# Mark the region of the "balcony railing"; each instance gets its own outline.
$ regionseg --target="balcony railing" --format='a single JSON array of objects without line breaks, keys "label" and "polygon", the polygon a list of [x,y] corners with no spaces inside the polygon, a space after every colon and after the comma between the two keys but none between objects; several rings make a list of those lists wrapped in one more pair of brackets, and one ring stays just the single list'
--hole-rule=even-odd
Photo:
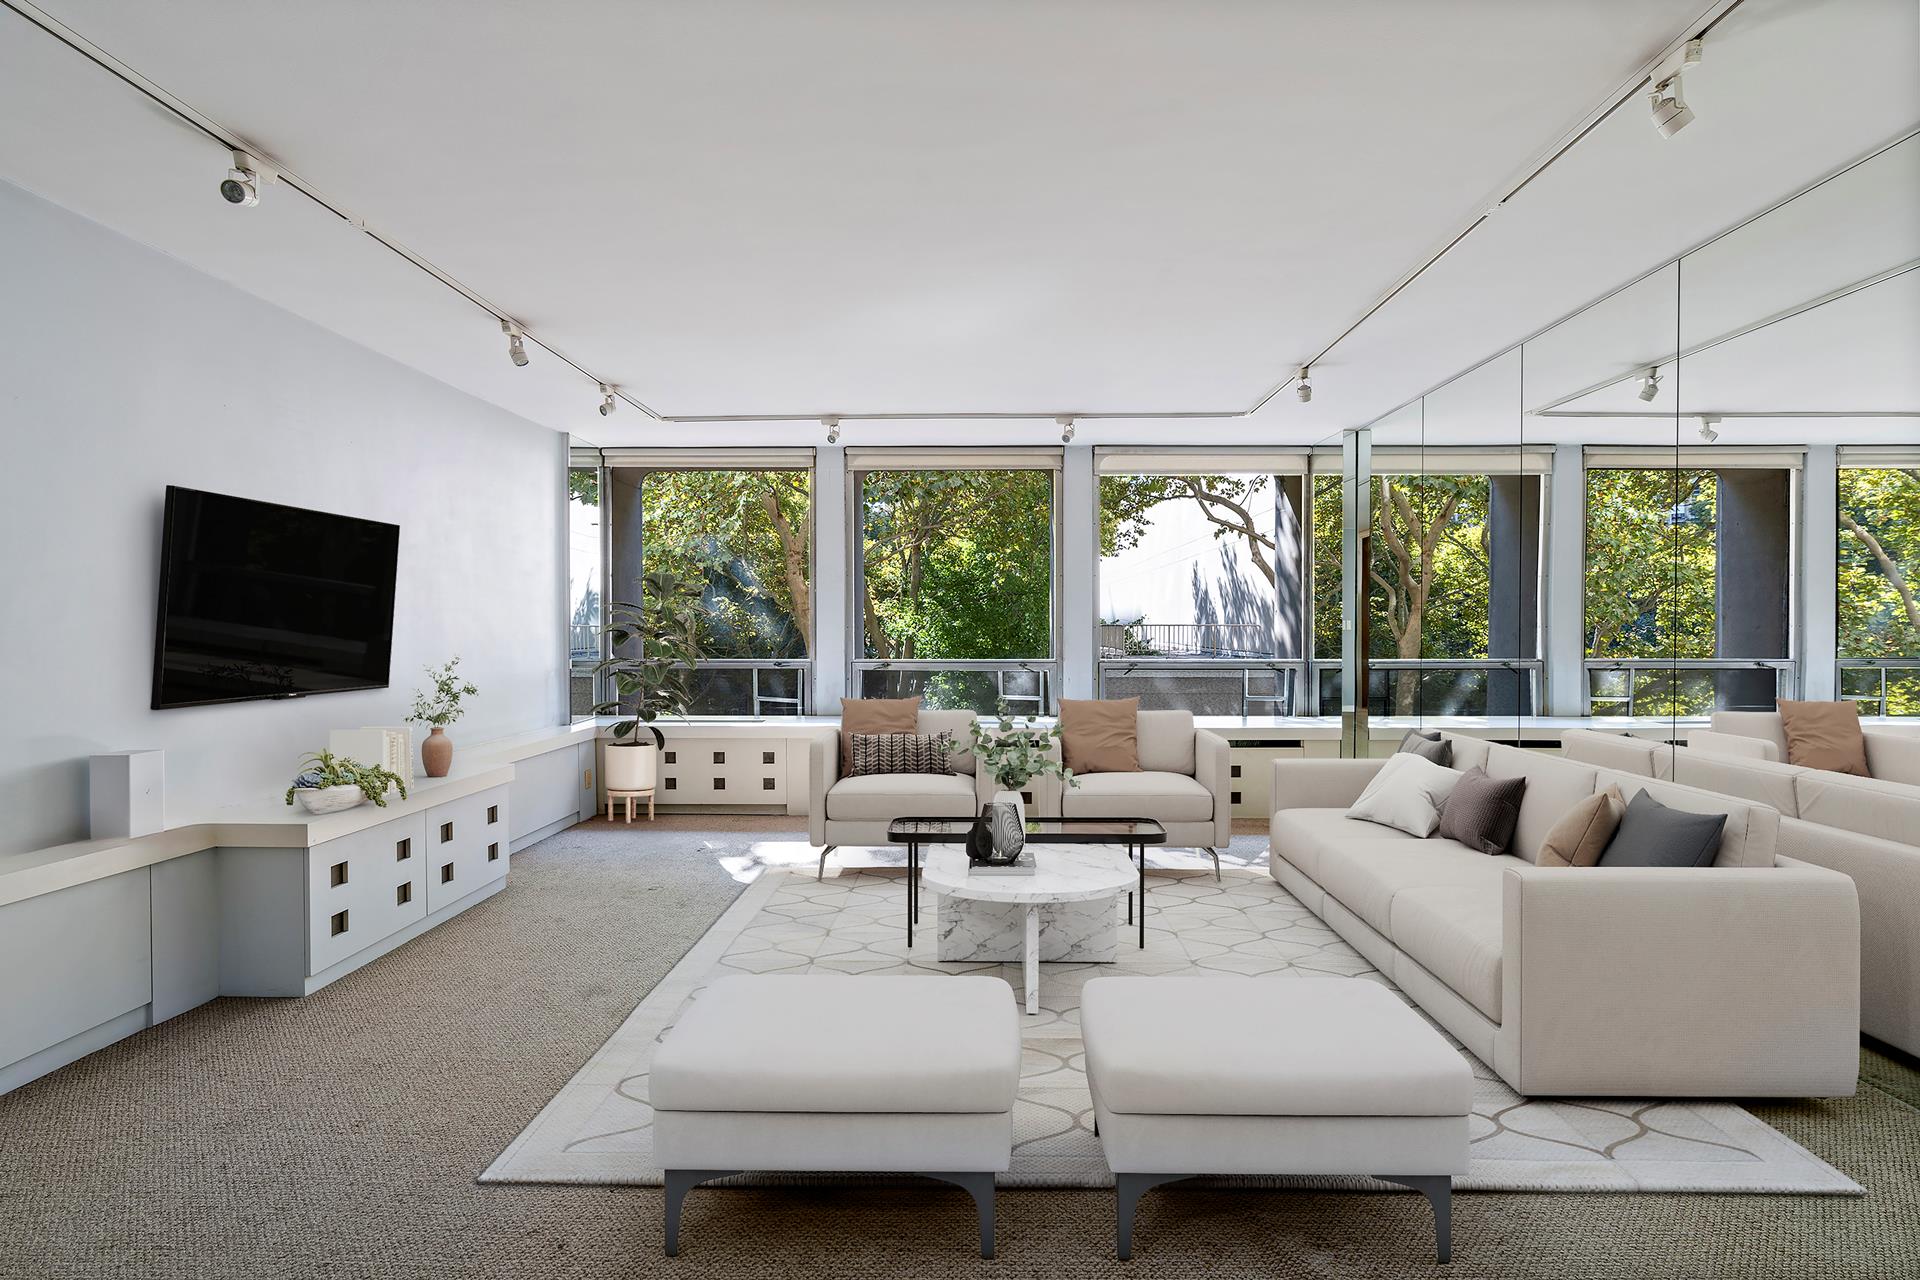
[{"label": "balcony railing", "polygon": [[1014,715],[1040,715],[1050,713],[1058,664],[1051,660],[897,660],[861,659],[852,663],[857,696],[890,698],[919,695],[928,709],[971,709],[984,715],[992,715],[999,700],[1005,699]]},{"label": "balcony railing", "polygon": [[1182,660],[1142,659],[1104,659],[1099,663],[1100,697],[1139,697],[1142,709],[1184,709],[1199,715],[1234,716],[1288,716],[1300,713],[1305,663]]},{"label": "balcony railing", "polygon": [[1792,660],[1688,659],[1591,659],[1586,659],[1588,714],[1597,717],[1673,716],[1705,716],[1716,710],[1772,710],[1779,698],[1793,695],[1796,666]]},{"label": "balcony railing", "polygon": [[1100,658],[1117,659],[1132,657],[1179,657],[1256,659],[1273,656],[1272,628],[1260,623],[1199,623],[1159,624],[1135,623],[1101,623],[1099,629]]},{"label": "balcony railing", "polygon": [[[1544,660],[1535,658],[1443,659],[1375,659],[1369,660],[1368,714],[1381,717],[1400,714],[1447,716],[1543,715]],[[1318,686],[1318,714],[1337,715],[1341,708],[1340,685],[1342,665],[1339,659],[1317,659],[1313,664]]]},{"label": "balcony railing", "polygon": [[585,624],[575,623],[569,625],[569,645],[571,661],[577,663],[597,661],[600,654],[600,640],[601,628],[596,624]]},{"label": "balcony railing", "polygon": [[1840,699],[1855,701],[1862,716],[1920,716],[1920,659],[1840,659],[1836,665],[1836,686]]}]

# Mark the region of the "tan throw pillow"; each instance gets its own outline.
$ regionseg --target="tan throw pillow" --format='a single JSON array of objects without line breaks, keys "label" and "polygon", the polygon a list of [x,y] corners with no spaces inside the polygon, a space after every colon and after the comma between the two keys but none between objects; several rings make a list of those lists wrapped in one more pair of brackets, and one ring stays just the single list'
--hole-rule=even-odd
[{"label": "tan throw pillow", "polygon": [[1139,698],[1109,700],[1061,700],[1060,718],[1064,764],[1076,773],[1134,772],[1139,770],[1137,744]]},{"label": "tan throw pillow", "polygon": [[841,699],[841,776],[851,776],[853,759],[852,748],[852,735],[916,734],[921,697],[915,696],[910,698],[888,699]]},{"label": "tan throw pillow", "polygon": [[1617,785],[1610,785],[1604,791],[1596,793],[1579,802],[1553,825],[1542,841],[1536,864],[1543,867],[1590,867],[1596,865],[1615,833],[1625,809],[1624,798]]},{"label": "tan throw pillow", "polygon": [[1840,702],[1780,700],[1777,705],[1788,747],[1787,761],[1793,765],[1866,777],[1871,776],[1866,757],[1864,740],[1856,704],[1849,701]]}]

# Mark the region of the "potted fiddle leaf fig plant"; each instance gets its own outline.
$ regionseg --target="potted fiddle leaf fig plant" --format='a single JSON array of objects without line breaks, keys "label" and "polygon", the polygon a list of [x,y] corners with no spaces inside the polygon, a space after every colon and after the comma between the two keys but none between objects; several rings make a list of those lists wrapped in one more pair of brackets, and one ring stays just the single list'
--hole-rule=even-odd
[{"label": "potted fiddle leaf fig plant", "polygon": [[641,576],[639,603],[611,603],[603,629],[609,640],[609,655],[594,668],[607,680],[615,696],[595,706],[595,714],[619,715],[605,753],[604,777],[609,792],[651,792],[656,786],[659,752],[666,742],[656,722],[664,718],[684,717],[692,704],[694,672],[703,655],[699,629],[702,591],[699,584],[668,569],[655,569]]}]

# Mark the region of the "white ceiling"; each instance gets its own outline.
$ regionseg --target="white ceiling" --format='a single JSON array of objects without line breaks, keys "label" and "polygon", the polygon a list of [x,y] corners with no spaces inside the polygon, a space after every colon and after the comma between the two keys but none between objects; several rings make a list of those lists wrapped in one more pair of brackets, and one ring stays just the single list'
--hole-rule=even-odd
[{"label": "white ceiling", "polygon": [[[252,140],[318,191],[506,311],[583,366],[666,414],[1242,410],[1320,349],[1666,48],[1699,27],[1707,0],[1193,3],[561,3],[258,4],[237,0],[40,0],[49,15],[221,127]],[[1636,102],[1616,113],[1317,365],[1312,405],[1284,394],[1250,420],[1084,423],[1082,442],[1304,441],[1364,422],[1920,123],[1920,7],[1907,0],[1745,0],[1714,32],[1687,89],[1700,119],[1663,141]],[[0,12],[0,175],[529,419],[603,443],[814,443],[817,424],[658,425],[629,409],[601,420],[591,382],[542,354],[515,370],[488,315],[287,188],[242,211],[218,201],[223,151],[12,12]],[[849,423],[846,442],[1050,440],[1051,423]],[[1821,222],[1766,250],[1810,266],[1781,287],[1833,276]]]}]

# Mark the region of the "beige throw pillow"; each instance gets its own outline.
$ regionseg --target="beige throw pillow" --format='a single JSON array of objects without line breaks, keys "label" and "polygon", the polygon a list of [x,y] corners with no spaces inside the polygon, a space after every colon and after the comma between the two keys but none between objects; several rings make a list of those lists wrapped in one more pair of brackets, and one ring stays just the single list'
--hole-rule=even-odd
[{"label": "beige throw pillow", "polygon": [[1062,749],[1065,765],[1075,773],[1134,772],[1139,770],[1137,743],[1139,702],[1137,698],[1109,700],[1061,700]]},{"label": "beige throw pillow", "polygon": [[1870,777],[1865,751],[1865,744],[1856,704],[1852,702],[1806,701],[1780,700],[1777,704],[1788,749],[1788,763],[1802,767]]},{"label": "beige throw pillow", "polygon": [[1604,791],[1596,793],[1579,802],[1553,825],[1542,841],[1536,864],[1543,867],[1590,867],[1596,865],[1615,833],[1625,809],[1625,800],[1617,785],[1610,785]]},{"label": "beige throw pillow", "polygon": [[888,699],[841,699],[841,751],[840,776],[851,776],[853,760],[852,735],[916,734],[921,697],[915,696],[910,698]]}]

